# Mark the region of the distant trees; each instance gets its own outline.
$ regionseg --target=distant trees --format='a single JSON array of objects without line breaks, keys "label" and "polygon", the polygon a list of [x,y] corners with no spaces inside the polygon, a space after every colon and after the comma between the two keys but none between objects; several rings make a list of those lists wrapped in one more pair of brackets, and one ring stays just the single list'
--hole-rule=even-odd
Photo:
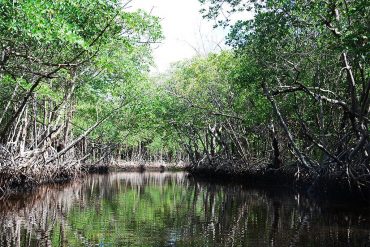
[{"label": "distant trees", "polygon": [[178,135],[177,140],[187,152],[190,160],[193,164],[206,163],[215,169],[216,167],[225,166],[229,169],[241,171],[268,162],[269,152],[268,144],[271,137],[268,129],[270,109],[267,99],[262,95],[260,85],[253,82],[242,86],[239,83],[242,78],[244,59],[235,55],[231,52],[223,52],[217,55],[213,54],[206,57],[198,57],[191,60],[178,63],[170,74],[162,82],[159,87],[167,96],[166,105],[162,104],[167,111],[159,116],[165,119],[164,123]]}]

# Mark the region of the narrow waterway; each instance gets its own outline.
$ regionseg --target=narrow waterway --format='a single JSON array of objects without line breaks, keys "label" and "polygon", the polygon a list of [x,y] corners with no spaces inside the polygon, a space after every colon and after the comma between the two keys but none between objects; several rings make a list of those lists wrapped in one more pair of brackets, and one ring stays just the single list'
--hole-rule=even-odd
[{"label": "narrow waterway", "polygon": [[329,206],[323,208],[298,194],[285,192],[274,189],[253,189],[245,185],[208,183],[189,178],[184,172],[170,173],[113,173],[106,175],[92,175],[78,181],[62,185],[43,186],[36,191],[13,198],[3,199],[0,203],[0,246],[175,246],[228,246],[368,246],[370,242],[370,210]]}]

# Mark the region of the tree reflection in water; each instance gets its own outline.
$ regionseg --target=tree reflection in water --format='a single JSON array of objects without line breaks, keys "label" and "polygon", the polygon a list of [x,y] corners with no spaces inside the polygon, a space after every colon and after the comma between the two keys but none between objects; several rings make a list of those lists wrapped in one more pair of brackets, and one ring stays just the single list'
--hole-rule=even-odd
[{"label": "tree reflection in water", "polygon": [[363,246],[369,243],[370,215],[368,210],[349,211],[342,208],[337,211],[333,207],[321,208],[298,194],[268,189],[254,189],[241,185],[232,184],[222,185],[198,181],[188,178],[185,173],[113,173],[108,175],[94,175],[80,181],[62,185],[43,186],[36,191],[22,195],[16,198],[2,200],[0,204],[0,246],[92,246],[96,245],[107,246],[277,246]]}]

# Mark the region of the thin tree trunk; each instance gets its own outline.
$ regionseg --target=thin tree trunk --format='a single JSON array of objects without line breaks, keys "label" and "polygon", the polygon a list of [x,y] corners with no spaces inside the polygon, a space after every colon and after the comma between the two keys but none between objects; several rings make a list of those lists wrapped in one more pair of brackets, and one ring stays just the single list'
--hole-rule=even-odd
[{"label": "thin tree trunk", "polygon": [[299,159],[304,167],[308,169],[311,169],[311,167],[304,156],[303,155],[299,150],[294,140],[293,136],[289,130],[288,126],[287,126],[281,113],[274,99],[271,95],[267,87],[266,81],[265,83],[264,81],[262,85],[265,94],[267,98],[270,102],[274,110],[274,111],[278,118],[280,124],[287,136],[292,147],[294,153]]}]

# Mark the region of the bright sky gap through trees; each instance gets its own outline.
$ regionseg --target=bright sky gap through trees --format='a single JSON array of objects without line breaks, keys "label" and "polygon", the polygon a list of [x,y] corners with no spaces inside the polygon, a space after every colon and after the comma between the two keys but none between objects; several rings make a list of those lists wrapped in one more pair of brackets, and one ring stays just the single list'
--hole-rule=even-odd
[{"label": "bright sky gap through trees", "polygon": [[[158,45],[154,45],[153,53],[155,65],[151,72],[163,72],[170,67],[170,64],[184,59],[188,59],[196,55],[205,55],[211,52],[216,53],[225,49],[231,49],[225,43],[225,37],[228,33],[228,29],[219,28],[213,29],[214,21],[206,20],[202,18],[202,14],[200,13],[201,5],[198,0],[137,0],[130,3],[134,10],[139,8],[151,13],[156,16],[160,17],[164,38]],[[234,13],[231,17],[233,19],[240,15]],[[251,14],[247,14],[242,18],[250,18]]]}]

